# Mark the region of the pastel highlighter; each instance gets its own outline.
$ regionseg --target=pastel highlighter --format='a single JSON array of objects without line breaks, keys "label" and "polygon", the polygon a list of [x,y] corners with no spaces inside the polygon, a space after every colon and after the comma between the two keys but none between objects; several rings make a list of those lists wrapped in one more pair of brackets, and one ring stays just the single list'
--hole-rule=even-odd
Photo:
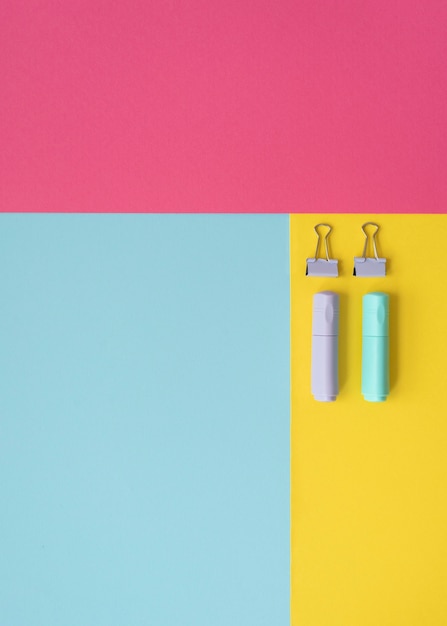
[{"label": "pastel highlighter", "polygon": [[386,400],[390,392],[389,375],[389,296],[381,292],[372,292],[363,296],[362,343],[362,385],[361,389],[365,400],[371,402],[382,402]]},{"label": "pastel highlighter", "polygon": [[312,341],[311,389],[315,400],[323,402],[335,401],[339,391],[338,370],[338,345],[339,323],[339,295],[331,291],[324,291],[315,294],[313,300]]}]

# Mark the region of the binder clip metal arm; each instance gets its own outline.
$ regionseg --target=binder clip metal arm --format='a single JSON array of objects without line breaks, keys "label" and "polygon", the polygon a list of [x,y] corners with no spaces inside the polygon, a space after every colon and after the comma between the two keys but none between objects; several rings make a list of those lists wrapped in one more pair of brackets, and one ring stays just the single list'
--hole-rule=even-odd
[{"label": "binder clip metal arm", "polygon": [[[338,277],[338,260],[330,258],[329,251],[328,237],[332,230],[332,228],[329,224],[323,223],[319,223],[313,228],[317,236],[317,243],[314,258],[308,258],[306,265],[306,276],[323,277]],[[320,227],[324,227],[328,229],[323,240],[324,241],[325,253],[326,258],[319,258],[318,253],[321,246],[321,236],[318,230]]]},{"label": "binder clip metal arm", "polygon": [[[372,222],[368,222],[362,225],[362,230],[365,236],[365,242],[362,255],[361,257],[354,257],[354,268],[353,275],[359,277],[384,277],[386,274],[386,258],[382,258],[378,256],[376,239],[379,228],[378,224]],[[374,257],[366,257],[369,239],[371,240]],[[369,226],[375,227],[374,231],[370,236],[365,229]]]}]

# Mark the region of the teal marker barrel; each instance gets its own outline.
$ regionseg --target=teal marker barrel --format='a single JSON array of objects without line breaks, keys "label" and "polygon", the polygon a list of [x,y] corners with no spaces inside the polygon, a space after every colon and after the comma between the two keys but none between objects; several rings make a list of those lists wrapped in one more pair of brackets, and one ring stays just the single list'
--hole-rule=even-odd
[{"label": "teal marker barrel", "polygon": [[366,401],[375,402],[381,402],[386,400],[389,392],[389,295],[379,292],[372,292],[363,296],[362,347],[362,393]]}]

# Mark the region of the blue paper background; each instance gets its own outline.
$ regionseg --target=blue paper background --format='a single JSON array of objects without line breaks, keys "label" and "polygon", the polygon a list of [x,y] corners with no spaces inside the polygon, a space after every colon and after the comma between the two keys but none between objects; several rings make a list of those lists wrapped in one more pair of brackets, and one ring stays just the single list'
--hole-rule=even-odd
[{"label": "blue paper background", "polygon": [[7,626],[134,626],[139,625],[278,626],[289,622],[289,297],[287,216],[99,215],[1,215],[0,269],[2,290],[0,337],[0,467],[2,508],[0,518],[0,624]]}]

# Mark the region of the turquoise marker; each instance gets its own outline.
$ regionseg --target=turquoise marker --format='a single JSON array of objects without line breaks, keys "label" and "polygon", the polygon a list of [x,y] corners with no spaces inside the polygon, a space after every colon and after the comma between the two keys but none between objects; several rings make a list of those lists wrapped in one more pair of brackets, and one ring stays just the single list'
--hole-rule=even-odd
[{"label": "turquoise marker", "polygon": [[363,302],[362,345],[362,393],[366,401],[375,402],[385,401],[389,393],[389,295],[379,292],[364,294]]}]

